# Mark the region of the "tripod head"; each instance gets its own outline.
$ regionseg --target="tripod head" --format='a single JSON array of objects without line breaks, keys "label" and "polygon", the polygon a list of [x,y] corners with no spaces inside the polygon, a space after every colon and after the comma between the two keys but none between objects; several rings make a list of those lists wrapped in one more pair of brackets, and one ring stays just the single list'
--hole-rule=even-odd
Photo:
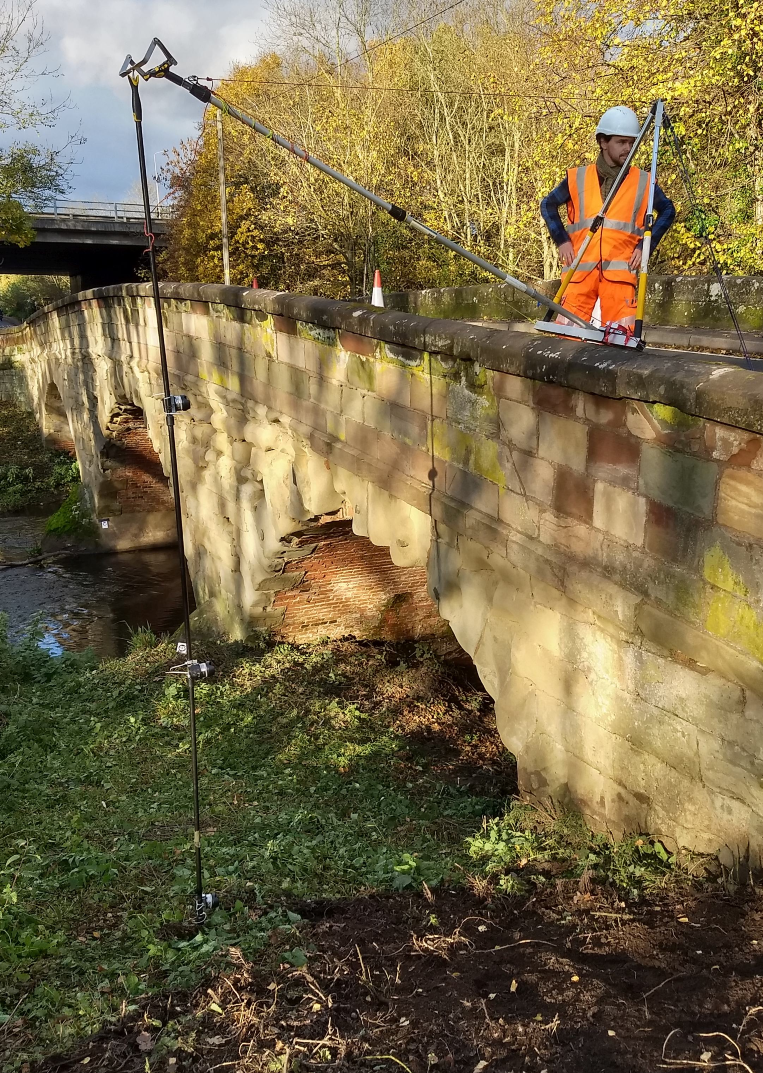
[{"label": "tripod head", "polygon": [[[144,57],[140,61],[135,61],[130,54],[127,55],[119,73],[120,77],[131,76],[131,81],[136,79],[136,75],[147,81],[153,77],[164,77],[171,67],[175,66],[177,62],[160,40],[155,37],[152,41]],[[146,70],[146,66],[157,49],[161,52],[164,58]]]}]

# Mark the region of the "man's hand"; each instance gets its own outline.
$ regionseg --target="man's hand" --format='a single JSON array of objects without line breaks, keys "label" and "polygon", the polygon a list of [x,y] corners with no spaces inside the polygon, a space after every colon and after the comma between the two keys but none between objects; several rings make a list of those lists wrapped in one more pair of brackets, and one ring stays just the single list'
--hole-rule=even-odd
[{"label": "man's hand", "polygon": [[641,245],[633,253],[628,261],[628,265],[631,271],[638,273],[641,269],[642,253]]},{"label": "man's hand", "polygon": [[558,247],[558,254],[561,262],[564,267],[567,268],[571,266],[574,260],[575,255],[573,246],[570,241],[566,241]]}]

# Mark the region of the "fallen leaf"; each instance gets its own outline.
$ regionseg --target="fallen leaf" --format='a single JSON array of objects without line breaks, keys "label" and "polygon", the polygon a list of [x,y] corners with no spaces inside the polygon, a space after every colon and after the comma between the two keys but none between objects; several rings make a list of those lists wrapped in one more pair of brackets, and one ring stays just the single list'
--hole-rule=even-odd
[{"label": "fallen leaf", "polygon": [[314,1002],[312,1006],[312,1012],[319,1012],[322,1008],[322,1004],[318,1002]]},{"label": "fallen leaf", "polygon": [[487,996],[489,1000],[493,1000],[497,997],[497,993],[491,993]]},{"label": "fallen leaf", "polygon": [[689,923],[689,918],[685,916],[683,916],[678,918],[678,921],[682,923]]},{"label": "fallen leaf", "polygon": [[219,1004],[215,1002],[211,1002],[208,1008],[219,1014],[223,1014],[223,1011]]},{"label": "fallen leaf", "polygon": [[142,1052],[147,1052],[153,1049],[154,1044],[151,1036],[148,1032],[144,1031],[137,1035],[137,1041],[139,1048]]},{"label": "fallen leaf", "polygon": [[510,990],[511,994],[516,992],[518,988],[518,984],[516,979],[512,979],[512,981],[510,986]]},{"label": "fallen leaf", "polygon": [[226,1041],[225,1037],[219,1036],[208,1037],[206,1040],[206,1043],[211,1046],[219,1046],[225,1043]]},{"label": "fallen leaf", "polygon": [[705,1063],[709,1062],[712,1057],[712,1051],[704,1051],[700,1056],[700,1061]]},{"label": "fallen leaf", "polygon": [[480,1060],[474,1068],[473,1073],[481,1073],[488,1066],[488,1062],[484,1060]]},{"label": "fallen leaf", "polygon": [[613,1037],[617,1036],[615,1030],[610,1030],[612,1029],[608,1030],[608,1036]]},{"label": "fallen leaf", "polygon": [[90,1057],[86,1057],[82,1059],[80,1064],[84,1065],[88,1064],[91,1060]]}]

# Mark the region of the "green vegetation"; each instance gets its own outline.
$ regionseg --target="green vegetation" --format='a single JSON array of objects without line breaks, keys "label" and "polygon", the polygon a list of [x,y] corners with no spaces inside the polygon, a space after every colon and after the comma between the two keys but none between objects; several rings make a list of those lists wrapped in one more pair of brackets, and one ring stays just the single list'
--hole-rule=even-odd
[{"label": "green vegetation", "polygon": [[47,448],[43,442],[33,414],[12,403],[0,400],[0,500],[0,513],[21,511],[55,501],[71,486],[78,487],[79,475],[77,464],[67,453]]},{"label": "green vegetation", "polygon": [[9,276],[3,277],[0,283],[0,312],[5,316],[24,321],[36,311],[53,301],[70,293],[71,289],[69,277],[48,275],[28,276]]},{"label": "green vegetation", "polygon": [[[526,828],[524,858],[560,860],[567,851],[570,875],[593,871],[581,847],[597,846],[597,878],[633,889],[645,881],[623,867],[624,856],[578,824],[574,841],[534,826],[532,811],[515,805],[504,818],[504,798],[513,785],[513,764],[496,737],[490,699],[438,662],[424,646],[387,647],[346,641],[311,646],[265,645],[258,650],[232,643],[206,652],[220,667],[216,680],[198,686],[206,889],[220,893],[222,904],[199,935],[183,924],[193,883],[187,707],[184,683],[165,674],[176,656],[169,642],[154,644],[143,630],[126,658],[97,664],[89,655],[47,656],[32,635],[14,647],[0,632],[0,932],[0,1038],[17,1064],[63,1046],[130,1011],[146,993],[192,986],[225,965],[233,947],[249,958],[310,962],[308,937],[300,938],[300,901],[471,882],[487,894],[497,887],[512,889],[498,875],[522,872],[525,861],[505,844]],[[671,874],[670,862],[643,857],[660,882]]]},{"label": "green vegetation", "polygon": [[545,883],[544,865],[562,865],[552,873],[611,884],[628,897],[637,898],[675,878],[677,859],[659,841],[638,836],[615,842],[609,835],[593,833],[577,813],[548,811],[515,801],[504,815],[489,820],[480,833],[468,840],[470,856],[495,881],[498,890],[510,894],[529,893],[535,885]]},{"label": "green vegetation", "polygon": [[77,540],[87,540],[95,537],[96,533],[95,522],[82,494],[82,488],[80,484],[73,484],[70,489],[66,498],[57,511],[47,519],[45,530],[47,535],[67,537]]}]

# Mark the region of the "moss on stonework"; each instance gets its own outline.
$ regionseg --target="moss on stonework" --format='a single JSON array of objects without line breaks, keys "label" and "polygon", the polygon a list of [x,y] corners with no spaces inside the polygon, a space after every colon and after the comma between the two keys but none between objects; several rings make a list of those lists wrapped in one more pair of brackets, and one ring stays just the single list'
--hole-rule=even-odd
[{"label": "moss on stonework", "polygon": [[432,441],[434,453],[437,457],[466,469],[497,484],[501,489],[505,489],[507,485],[505,473],[500,463],[499,444],[495,441],[473,433],[466,432],[442,420],[436,419],[432,427]]},{"label": "moss on stonework", "polygon": [[496,441],[479,436],[475,436],[472,466],[474,472],[498,485],[503,491],[506,487],[506,477],[499,459],[499,446]]},{"label": "moss on stonework", "polygon": [[749,596],[749,590],[740,575],[735,572],[729,559],[720,546],[716,544],[705,552],[703,567],[703,571],[705,579],[720,588],[740,596]]},{"label": "moss on stonework", "polygon": [[443,355],[435,353],[425,355],[424,369],[429,375],[447,380],[456,380],[460,379],[461,374],[458,361],[454,359],[443,361]]},{"label": "moss on stonework", "polygon": [[374,393],[376,385],[376,369],[373,359],[366,359],[350,351],[348,355],[347,378],[350,385]]},{"label": "moss on stonework", "polygon": [[685,430],[689,428],[696,427],[702,423],[702,419],[687,414],[671,406],[660,403],[648,403],[647,408],[654,417],[663,423],[668,425],[677,430]]},{"label": "moss on stonework", "polygon": [[440,458],[467,469],[472,453],[472,444],[473,436],[451,425],[446,420],[436,419],[433,423],[433,447],[435,455]]},{"label": "moss on stonework", "polygon": [[305,322],[297,321],[297,332],[299,337],[305,339],[317,342],[325,346],[338,347],[338,333],[336,329],[321,326]]},{"label": "moss on stonework", "polygon": [[712,597],[705,624],[707,630],[714,635],[730,642],[745,650],[759,660],[763,660],[763,620],[748,604],[727,593],[718,593]]},{"label": "moss on stonework", "polygon": [[76,540],[90,540],[96,536],[97,530],[92,515],[86,503],[81,484],[75,484],[71,489],[67,497],[60,507],[47,521],[45,527],[45,534],[72,538]]},{"label": "moss on stonework", "polygon": [[410,347],[383,342],[378,345],[378,359],[387,363],[409,370],[427,368],[428,353]]},{"label": "moss on stonework", "polygon": [[239,394],[243,394],[239,376],[235,373],[224,369],[216,365],[209,366],[205,369],[200,366],[198,373],[200,379],[205,380],[218,386]]}]

